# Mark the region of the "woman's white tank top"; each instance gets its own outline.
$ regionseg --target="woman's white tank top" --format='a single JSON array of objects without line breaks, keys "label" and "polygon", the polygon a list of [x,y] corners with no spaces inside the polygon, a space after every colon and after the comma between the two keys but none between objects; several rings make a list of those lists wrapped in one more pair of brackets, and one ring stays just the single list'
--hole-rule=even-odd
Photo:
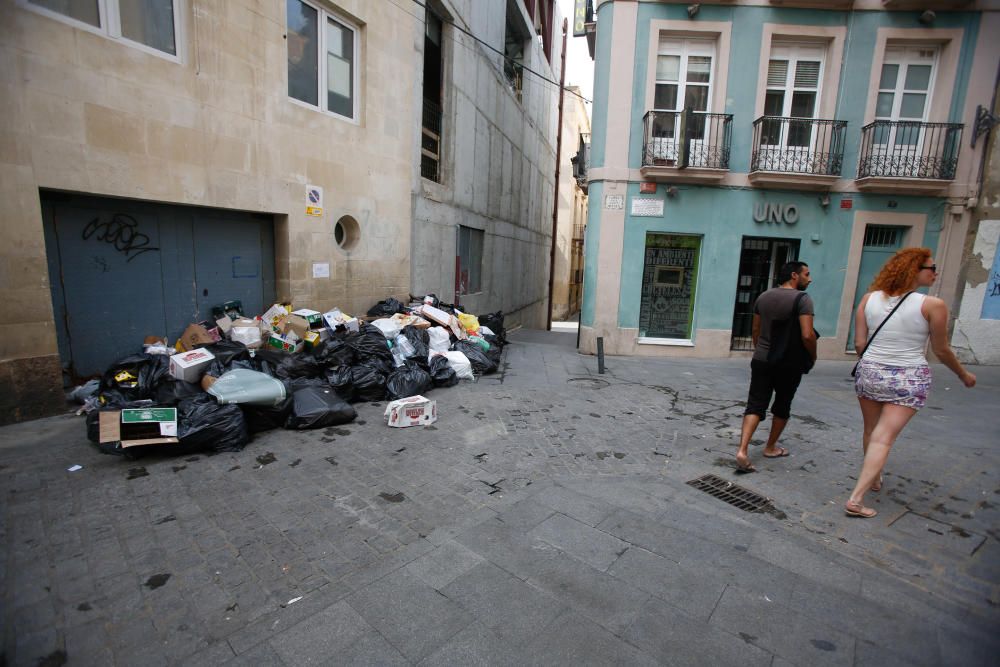
[{"label": "woman's white tank top", "polygon": [[[885,365],[906,367],[927,365],[924,351],[929,333],[929,323],[920,312],[926,295],[916,292],[911,294],[880,330],[865,353],[863,359]],[[864,312],[870,336],[883,321],[899,301],[902,295],[889,297],[882,291],[871,292],[866,304]]]}]

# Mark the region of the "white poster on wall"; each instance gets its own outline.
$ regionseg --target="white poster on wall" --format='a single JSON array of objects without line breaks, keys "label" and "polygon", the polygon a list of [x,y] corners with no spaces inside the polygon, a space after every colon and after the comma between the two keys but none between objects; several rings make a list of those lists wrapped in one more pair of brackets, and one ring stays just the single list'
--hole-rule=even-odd
[{"label": "white poster on wall", "polygon": [[633,198],[631,201],[631,215],[634,217],[662,217],[664,212],[664,200],[656,198]]},{"label": "white poster on wall", "polygon": [[624,195],[620,194],[609,194],[605,196],[604,204],[604,208],[608,210],[624,210]]},{"label": "white poster on wall", "polygon": [[312,278],[330,278],[330,267],[329,263],[312,263]]}]

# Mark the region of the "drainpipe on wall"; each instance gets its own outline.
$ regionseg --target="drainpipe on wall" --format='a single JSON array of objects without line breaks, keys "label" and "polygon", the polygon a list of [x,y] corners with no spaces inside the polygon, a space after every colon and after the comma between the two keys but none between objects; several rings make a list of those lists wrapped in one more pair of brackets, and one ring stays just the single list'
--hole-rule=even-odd
[{"label": "drainpipe on wall", "polygon": [[552,236],[550,250],[550,269],[548,281],[548,305],[546,330],[551,330],[552,324],[554,283],[554,269],[557,247],[557,231],[560,185],[559,181],[560,170],[563,108],[568,26],[568,21],[565,17],[562,26],[562,44],[558,110],[556,155],[554,199],[553,203],[552,224]]}]

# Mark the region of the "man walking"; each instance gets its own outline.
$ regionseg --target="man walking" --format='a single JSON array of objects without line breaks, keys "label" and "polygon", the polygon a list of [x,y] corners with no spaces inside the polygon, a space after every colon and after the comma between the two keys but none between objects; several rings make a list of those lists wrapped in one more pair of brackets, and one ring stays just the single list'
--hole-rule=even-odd
[{"label": "man walking", "polygon": [[752,472],[756,470],[750,461],[748,451],[750,441],[759,423],[764,419],[767,407],[773,394],[771,430],[762,455],[767,459],[788,456],[788,450],[777,446],[777,442],[789,419],[791,404],[803,374],[809,372],[816,359],[816,334],[813,326],[814,314],[813,301],[804,291],[811,282],[810,270],[805,262],[793,261],[784,264],[778,274],[779,286],[766,291],[759,296],[754,305],[752,336],[755,349],[751,362],[751,380],[738,452],[736,456],[738,472]]}]

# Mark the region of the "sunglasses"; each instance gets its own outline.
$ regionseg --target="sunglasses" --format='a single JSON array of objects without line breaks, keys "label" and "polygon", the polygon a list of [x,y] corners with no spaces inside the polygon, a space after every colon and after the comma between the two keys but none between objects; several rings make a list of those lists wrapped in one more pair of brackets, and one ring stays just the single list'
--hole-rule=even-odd
[{"label": "sunglasses", "polygon": [[921,266],[921,270],[931,270],[935,275],[938,271],[936,263],[935,265]]}]

